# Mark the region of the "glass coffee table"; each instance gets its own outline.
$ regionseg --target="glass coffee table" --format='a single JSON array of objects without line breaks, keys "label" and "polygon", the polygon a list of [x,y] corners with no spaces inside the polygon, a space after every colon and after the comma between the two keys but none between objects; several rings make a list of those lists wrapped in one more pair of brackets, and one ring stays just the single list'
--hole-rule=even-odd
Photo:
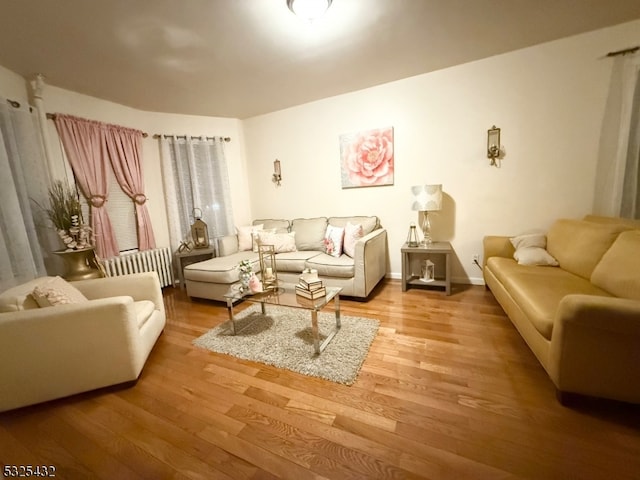
[{"label": "glass coffee table", "polygon": [[[310,312],[313,340],[315,353],[319,355],[326,347],[341,328],[340,313],[340,302],[339,298],[342,287],[326,287],[326,296],[312,300],[300,296],[295,293],[295,285],[283,285],[272,291],[254,294],[241,291],[235,283],[225,295],[230,323],[231,333],[235,336],[254,322],[245,325],[241,330],[236,331],[236,326],[233,308],[234,303],[242,300],[254,303],[260,303],[262,314],[266,315],[266,305],[275,305],[306,310]],[[332,301],[334,301],[336,326],[321,344],[320,342],[318,323],[318,313]]]}]

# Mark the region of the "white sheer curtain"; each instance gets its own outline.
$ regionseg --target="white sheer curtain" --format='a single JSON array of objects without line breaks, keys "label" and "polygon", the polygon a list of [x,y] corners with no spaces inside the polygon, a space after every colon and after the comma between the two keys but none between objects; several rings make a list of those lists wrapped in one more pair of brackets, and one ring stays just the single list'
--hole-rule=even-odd
[{"label": "white sheer curtain", "polygon": [[640,219],[640,54],[614,57],[610,88],[601,133],[599,157],[597,169],[593,212],[597,214]]},{"label": "white sheer curtain", "polygon": [[161,138],[162,172],[166,199],[171,247],[176,250],[182,241],[190,241],[190,227],[194,220],[193,213],[194,208],[199,208],[202,212],[202,219],[208,226],[209,236],[212,241],[214,237],[227,235],[233,233],[233,221],[227,165],[224,153],[223,139],[190,138],[173,137]]},{"label": "white sheer curtain", "polygon": [[8,104],[7,100],[0,97],[0,171],[4,172],[0,194],[0,291],[32,279],[46,274],[42,253],[39,242],[34,215],[39,213],[33,202],[44,204],[47,188],[47,179],[41,141],[35,123],[35,117],[28,111],[28,107],[16,108]]}]

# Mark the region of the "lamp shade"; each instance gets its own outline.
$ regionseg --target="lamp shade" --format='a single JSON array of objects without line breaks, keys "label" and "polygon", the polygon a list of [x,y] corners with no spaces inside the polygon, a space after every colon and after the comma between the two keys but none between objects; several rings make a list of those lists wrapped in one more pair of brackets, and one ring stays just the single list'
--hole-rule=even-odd
[{"label": "lamp shade", "polygon": [[412,210],[417,211],[437,211],[442,209],[442,184],[436,184],[434,185],[426,185],[412,186],[411,189],[413,196]]}]

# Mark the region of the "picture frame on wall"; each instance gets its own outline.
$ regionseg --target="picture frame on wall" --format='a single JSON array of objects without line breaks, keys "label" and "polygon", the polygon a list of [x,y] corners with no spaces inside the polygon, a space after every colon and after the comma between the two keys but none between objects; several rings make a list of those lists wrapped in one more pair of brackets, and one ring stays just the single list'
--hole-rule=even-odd
[{"label": "picture frame on wall", "polygon": [[394,181],[394,136],[393,127],[385,127],[383,128],[373,129],[340,135],[340,146],[341,180],[343,189],[350,188],[393,185]]}]

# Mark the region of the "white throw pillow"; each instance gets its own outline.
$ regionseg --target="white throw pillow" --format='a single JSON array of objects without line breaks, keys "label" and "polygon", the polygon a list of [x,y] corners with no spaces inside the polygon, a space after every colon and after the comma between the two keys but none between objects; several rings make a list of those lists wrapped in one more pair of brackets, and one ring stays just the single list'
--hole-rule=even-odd
[{"label": "white throw pillow", "polygon": [[523,247],[518,249],[514,254],[514,259],[518,261],[518,264],[523,265],[559,266],[557,260],[552,256],[543,248],[533,246],[535,247]]},{"label": "white throw pillow", "polygon": [[510,239],[512,244],[517,251],[519,248],[530,247],[535,247],[546,248],[546,235],[538,233],[531,234],[525,234],[514,237]]},{"label": "white throw pillow", "polygon": [[295,232],[281,233],[273,233],[269,231],[258,231],[259,243],[265,245],[273,245],[276,253],[281,253],[297,251],[295,240]]},{"label": "white throw pillow", "polygon": [[328,225],[326,230],[324,239],[325,253],[334,257],[341,257],[343,249],[344,228],[331,225]]},{"label": "white throw pillow", "polygon": [[35,286],[32,292],[32,295],[40,307],[46,307],[67,304],[72,304],[88,302],[88,299],[75,287],[65,280],[58,276],[51,279],[47,279]]},{"label": "white throw pillow", "polygon": [[363,226],[360,224],[351,224],[349,221],[345,226],[343,249],[345,254],[352,258],[355,256],[355,246],[358,240],[364,236]]},{"label": "white throw pillow", "polygon": [[245,251],[252,250],[257,251],[257,246],[255,246],[254,237],[257,232],[263,230],[263,225],[251,225],[247,226],[237,227],[238,235],[238,251]]}]

